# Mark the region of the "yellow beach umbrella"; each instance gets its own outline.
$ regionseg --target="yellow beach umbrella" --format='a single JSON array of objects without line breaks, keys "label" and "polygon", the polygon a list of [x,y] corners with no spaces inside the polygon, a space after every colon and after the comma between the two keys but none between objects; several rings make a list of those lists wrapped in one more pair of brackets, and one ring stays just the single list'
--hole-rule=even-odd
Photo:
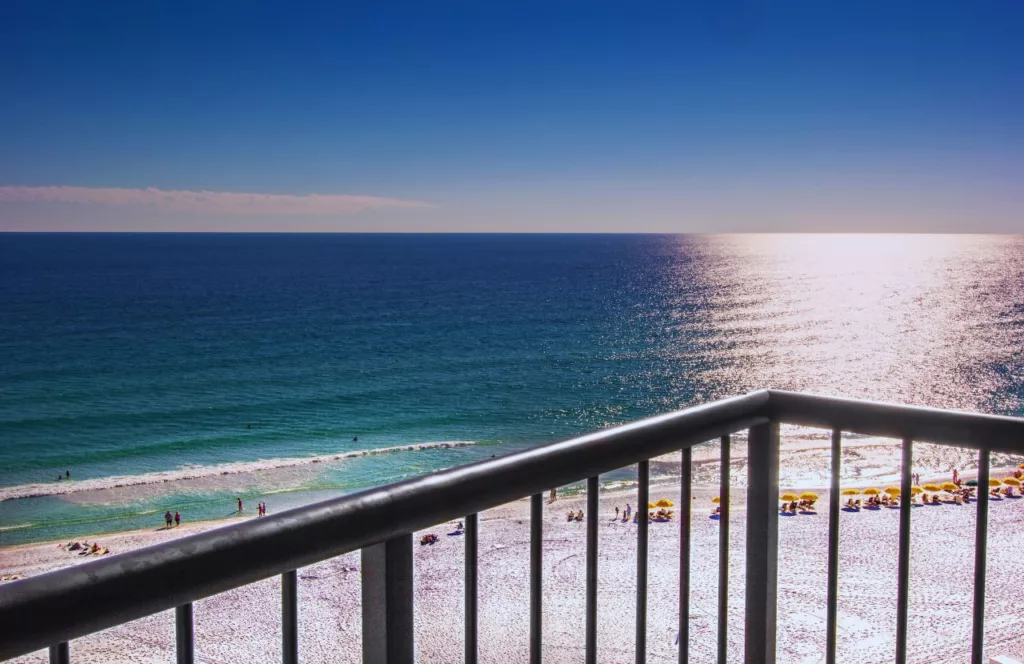
[{"label": "yellow beach umbrella", "polygon": [[926,484],[922,487],[925,491],[932,492],[937,492],[942,491],[942,487],[940,485],[932,483]]},{"label": "yellow beach umbrella", "polygon": [[894,486],[890,486],[885,489],[885,493],[891,496],[897,496],[901,494],[900,488]]},{"label": "yellow beach umbrella", "polygon": [[1018,479],[1013,477],[1008,477],[1002,481],[1005,485],[1017,488],[1019,488],[1022,486],[1022,482]]},{"label": "yellow beach umbrella", "polygon": [[780,496],[780,500],[788,502],[798,500],[799,496],[794,493],[788,492],[784,493]]},{"label": "yellow beach umbrella", "polygon": [[989,486],[992,487],[997,487],[1001,485],[1002,483],[1001,481],[995,478],[990,478],[989,482]]},{"label": "yellow beach umbrella", "polygon": [[712,500],[713,503],[717,504],[721,502],[721,500],[720,496],[715,496]]},{"label": "yellow beach umbrella", "polygon": [[853,488],[842,489],[841,495],[848,496],[855,496],[860,494],[860,490]]},{"label": "yellow beach umbrella", "polygon": [[656,506],[661,507],[673,507],[674,505],[673,501],[663,498],[657,501]]},{"label": "yellow beach umbrella", "polygon": [[657,506],[655,503],[651,502],[648,503],[648,508],[651,509],[653,509],[657,507]]},{"label": "yellow beach umbrella", "polygon": [[920,486],[915,485],[911,487],[911,491],[912,495],[918,495],[924,493],[924,489]]},{"label": "yellow beach umbrella", "polygon": [[881,493],[880,489],[873,487],[865,489],[862,493],[865,495],[870,496],[875,496]]},{"label": "yellow beach umbrella", "polygon": [[800,500],[814,501],[818,501],[818,494],[811,492],[804,492],[799,496]]},{"label": "yellow beach umbrella", "polygon": [[941,491],[954,492],[959,490],[959,487],[955,484],[951,482],[946,482],[941,485]]}]

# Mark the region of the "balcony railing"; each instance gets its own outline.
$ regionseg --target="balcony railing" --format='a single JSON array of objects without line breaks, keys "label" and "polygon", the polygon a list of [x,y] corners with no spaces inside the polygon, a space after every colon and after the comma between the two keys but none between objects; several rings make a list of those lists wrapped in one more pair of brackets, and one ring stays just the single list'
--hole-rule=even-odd
[{"label": "balcony railing", "polygon": [[[691,478],[692,446],[748,430],[744,660],[749,664],[775,663],[778,543],[780,423],[832,429],[827,579],[826,662],[836,662],[841,431],[902,439],[901,495],[910,496],[913,441],[978,449],[979,487],[977,505],[972,648],[972,664],[983,664],[989,459],[991,452],[1024,453],[1024,419],[848,400],[777,391],[760,391],[380,487],[15,582],[0,589],[0,660],[49,647],[51,663],[69,662],[71,640],[174,607],[176,612],[177,662],[193,663],[192,602],[280,574],[284,664],[298,663],[296,569],[361,548],[362,570],[363,659],[367,662],[413,663],[413,532],[445,521],[465,519],[465,662],[477,662],[477,513],[530,495],[530,660],[542,661],[542,494],[551,487],[587,480],[587,515],[598,514],[599,475],[638,463],[638,502],[642,510],[649,500],[649,459],[681,450],[679,662],[689,662]],[[906,663],[911,501],[900,503],[896,645],[896,664]],[[597,662],[598,519],[586,519],[586,626],[583,644],[587,663]],[[728,546],[729,444],[722,445],[718,663],[725,663]],[[640,518],[637,533],[636,663],[646,661],[648,521]],[[88,613],[66,611],[67,607],[88,605]]]}]

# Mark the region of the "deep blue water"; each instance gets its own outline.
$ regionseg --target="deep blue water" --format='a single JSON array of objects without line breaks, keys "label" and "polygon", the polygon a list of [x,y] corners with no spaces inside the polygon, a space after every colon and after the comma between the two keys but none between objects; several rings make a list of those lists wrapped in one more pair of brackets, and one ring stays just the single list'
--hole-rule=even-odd
[{"label": "deep blue water", "polygon": [[476,441],[477,446],[400,452],[314,466],[291,466],[252,473],[208,474],[196,479],[0,501],[0,544],[149,525],[170,506],[193,519],[225,516],[235,495],[286,505],[394,479],[708,400],[769,386],[1012,414],[1024,413],[1024,239],[1018,237],[434,235],[159,235],[0,235],[0,489],[39,483],[57,486],[56,475],[70,468],[74,482],[122,476],[439,441]]}]

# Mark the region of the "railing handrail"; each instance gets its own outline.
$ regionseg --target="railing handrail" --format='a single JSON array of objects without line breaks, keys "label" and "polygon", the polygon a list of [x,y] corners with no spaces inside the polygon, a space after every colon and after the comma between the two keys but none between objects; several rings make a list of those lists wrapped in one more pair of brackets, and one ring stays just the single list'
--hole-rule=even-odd
[{"label": "railing handrail", "polygon": [[[594,433],[489,459],[224,527],[14,582],[0,589],[0,660],[101,630],[369,546],[395,536],[459,518],[521,498],[763,423],[768,392],[761,391],[642,420]],[[89,606],[89,612],[67,612],[68,606]]]},{"label": "railing handrail", "polygon": [[844,432],[912,440],[920,442],[1012,453],[1024,453],[1024,419],[1020,418],[916,406],[901,405],[867,400],[833,397],[778,390],[769,390],[768,408],[764,414],[775,420],[788,424],[827,429],[837,429]]},{"label": "railing handrail", "polygon": [[[216,529],[15,582],[0,589],[0,659],[17,656],[223,592],[446,521],[464,517],[518,499],[772,421],[993,450],[1024,453],[1024,419],[762,390],[474,463]],[[67,612],[67,606],[90,606],[89,612]]]}]

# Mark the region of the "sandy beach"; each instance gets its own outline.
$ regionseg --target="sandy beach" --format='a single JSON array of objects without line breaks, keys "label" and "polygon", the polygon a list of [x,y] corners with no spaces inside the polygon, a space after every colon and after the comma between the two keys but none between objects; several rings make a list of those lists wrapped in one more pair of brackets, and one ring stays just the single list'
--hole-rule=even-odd
[{"label": "sandy beach", "polygon": [[[913,510],[909,662],[965,662],[969,658],[973,576],[974,504],[919,507]],[[839,629],[839,661],[865,663],[891,661],[895,640],[898,509],[841,513]],[[520,500],[482,514],[480,530],[480,659],[484,662],[526,661],[528,652],[529,501]],[[780,517],[780,543],[778,661],[805,664],[824,661],[828,493],[822,491],[818,514]],[[303,662],[358,662],[361,653],[360,555],[356,552],[299,570],[300,654]],[[544,535],[544,642],[547,661],[566,662],[582,660],[584,627],[585,524],[566,522],[566,511],[585,508],[584,496],[573,496],[547,506]],[[195,603],[197,660],[205,663],[280,661],[279,581],[274,578]],[[463,539],[448,534],[450,523],[427,530],[441,536],[436,546],[415,546],[417,647],[423,662],[453,662],[461,660],[463,639]],[[635,505],[635,492],[604,492],[601,502],[599,557],[599,661],[633,662],[636,526],[613,519],[615,506]],[[987,653],[1024,657],[1024,612],[1020,611],[1020,580],[1024,575],[1024,500],[1003,499],[990,504]],[[714,661],[715,643],[719,522],[711,518],[713,487],[695,488],[692,542],[691,653],[694,661]],[[674,661],[676,645],[679,531],[675,522],[650,524],[649,661]],[[74,641],[71,654],[75,662],[165,662],[173,658],[173,613],[165,612]],[[730,572],[729,646],[731,662],[742,659],[745,515],[743,490],[736,490],[732,498]],[[0,550],[0,569],[6,574],[34,575],[88,561],[47,542]],[[98,537],[99,543],[119,553],[227,524],[230,520]],[[653,486],[652,498],[678,499],[678,483]],[[45,651],[12,661],[47,662]]]}]

